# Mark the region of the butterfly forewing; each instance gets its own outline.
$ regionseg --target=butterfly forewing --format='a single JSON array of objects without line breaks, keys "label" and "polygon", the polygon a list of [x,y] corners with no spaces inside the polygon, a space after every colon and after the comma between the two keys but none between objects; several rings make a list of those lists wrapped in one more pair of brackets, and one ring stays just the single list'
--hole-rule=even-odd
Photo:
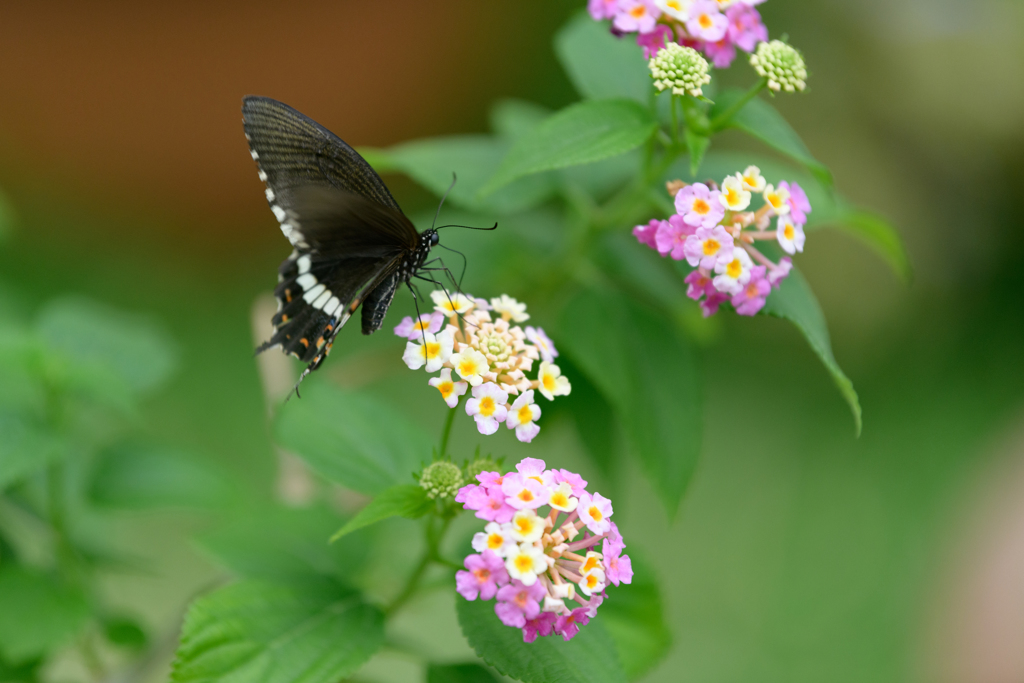
[{"label": "butterfly forewing", "polygon": [[364,304],[362,331],[367,334],[379,329],[397,286],[418,266],[424,243],[374,170],[350,146],[315,122],[282,103],[267,98],[247,97],[243,102],[243,119],[251,153],[267,186],[266,197],[294,251],[279,268],[279,283],[275,291],[279,303],[274,336],[257,350],[278,346],[311,364],[302,376],[317,368],[330,349],[335,336],[360,304]]}]

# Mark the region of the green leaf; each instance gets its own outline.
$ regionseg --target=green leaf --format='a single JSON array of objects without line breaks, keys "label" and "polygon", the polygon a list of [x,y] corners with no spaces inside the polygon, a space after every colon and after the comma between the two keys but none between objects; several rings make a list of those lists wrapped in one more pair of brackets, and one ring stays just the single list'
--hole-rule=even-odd
[{"label": "green leaf", "polygon": [[414,483],[394,486],[380,493],[353,518],[329,539],[333,542],[354,531],[391,517],[400,516],[413,519],[423,516],[434,506],[434,502],[428,497],[425,489]]},{"label": "green leaf", "polygon": [[569,303],[561,322],[563,333],[568,354],[602,392],[622,420],[630,447],[640,459],[647,477],[671,516],[675,511],[695,468],[700,451],[702,423],[699,378],[695,355],[688,342],[677,334],[671,321],[636,306],[615,291],[585,291]]},{"label": "green leaf", "polygon": [[478,194],[484,182],[494,174],[510,147],[510,140],[484,135],[465,135],[440,138],[433,138],[405,143],[385,151],[377,151],[375,158],[387,170],[403,172],[439,197],[449,190],[455,172],[457,180],[448,197],[453,204],[472,210],[507,214],[525,210],[541,203],[554,194],[557,188],[554,177],[547,175],[524,178],[484,199]]},{"label": "green leaf", "polygon": [[53,301],[43,309],[37,322],[37,330],[49,343],[80,363],[98,364],[119,376],[131,390],[142,393],[153,390],[168,379],[176,367],[178,354],[174,344],[158,325],[144,317],[125,313],[83,298],[72,297]]},{"label": "green leaf", "polygon": [[705,154],[710,144],[710,137],[697,134],[693,132],[690,128],[686,128],[685,133],[685,140],[689,151],[690,169],[691,176],[696,176],[698,172]]},{"label": "green leaf", "polygon": [[799,329],[832,376],[840,392],[849,405],[854,417],[856,435],[859,436],[862,428],[862,416],[858,396],[852,384],[837,363],[833,355],[828,329],[824,315],[808,283],[799,271],[794,268],[777,291],[773,292],[768,298],[762,313],[789,320]]},{"label": "green leaf", "polygon": [[907,253],[900,237],[895,228],[882,218],[872,213],[853,209],[841,209],[834,220],[836,227],[858,238],[874,250],[908,283],[913,279],[913,270]]},{"label": "green leaf", "polygon": [[657,664],[667,653],[671,645],[672,636],[664,617],[663,597],[650,567],[633,553],[629,553],[634,574],[630,584],[622,584],[612,589],[611,597],[600,608],[599,617],[614,641],[627,676],[631,680],[637,679]]},{"label": "green leaf", "polygon": [[[825,187],[831,187],[833,183],[832,175],[828,168],[814,158],[797,133],[774,107],[760,97],[755,97],[745,105],[728,121],[722,125],[727,128],[736,128],[756,138],[805,166]],[[715,116],[724,112],[744,95],[744,91],[730,89],[720,93],[709,115],[713,121]]]},{"label": "green leaf", "polygon": [[571,641],[565,642],[560,636],[538,637],[534,643],[524,643],[521,629],[507,627],[495,616],[493,602],[480,600],[468,601],[457,595],[457,613],[462,630],[469,644],[484,661],[502,674],[529,683],[612,683],[625,681],[625,675],[616,653],[615,645],[602,625],[599,617],[590,621]]},{"label": "green leaf", "polygon": [[62,456],[67,452],[68,444],[44,428],[29,416],[4,411],[0,413],[0,490],[31,475]]},{"label": "green leaf", "polygon": [[427,670],[427,683],[497,683],[497,679],[489,669],[478,664],[467,663],[450,665],[429,664]]},{"label": "green leaf", "polygon": [[185,619],[180,644],[171,673],[171,683],[334,683],[355,673],[383,644],[383,615],[375,608],[364,603],[357,593],[336,583],[315,580],[294,584],[278,584],[245,580],[194,601]]},{"label": "green leaf", "polygon": [[515,140],[531,130],[552,114],[551,110],[529,101],[509,98],[501,100],[494,104],[490,111],[490,124],[494,133],[500,137],[511,140]]},{"label": "green leaf", "polygon": [[223,506],[233,498],[232,484],[227,476],[208,462],[188,452],[165,445],[135,441],[118,443],[100,453],[88,489],[90,500],[96,505],[110,509],[134,510],[170,507],[205,508]]},{"label": "green leaf", "polygon": [[317,471],[327,478],[348,488],[370,494],[376,494],[396,484],[409,482],[412,474],[430,457],[432,442],[422,431],[385,403],[361,394],[347,392],[321,383],[304,392],[303,399],[291,401],[280,410],[274,426],[274,433],[279,443],[301,456]]},{"label": "green leaf", "polygon": [[653,90],[653,84],[642,49],[630,38],[618,38],[610,33],[608,25],[603,22],[596,22],[586,14],[581,12],[559,31],[555,39],[555,50],[563,68],[579,94],[586,99],[602,99],[620,97],[630,98],[645,104]]},{"label": "green leaf", "polygon": [[344,542],[331,545],[327,540],[344,519],[335,512],[322,505],[299,509],[261,503],[242,510],[237,517],[225,525],[201,535],[198,540],[200,547],[213,556],[216,561],[242,577],[278,581],[301,580],[312,575],[330,577],[346,582],[363,568],[368,549],[365,535],[359,534],[347,537]]},{"label": "green leaf", "polygon": [[72,639],[85,625],[90,616],[89,605],[81,593],[69,587],[61,585],[46,576],[5,561],[0,567],[0,653],[7,663],[17,664],[48,653]]},{"label": "green leaf", "polygon": [[617,436],[616,429],[617,417],[613,408],[600,391],[588,378],[584,372],[578,369],[568,356],[563,355],[556,361],[564,375],[571,378],[572,390],[570,394],[560,398],[554,405],[558,410],[565,409],[571,416],[581,440],[592,459],[610,481],[614,481],[614,457],[616,453]]},{"label": "green leaf", "polygon": [[110,643],[127,649],[140,650],[147,646],[148,639],[144,630],[136,620],[125,617],[114,617],[103,620],[104,634]]},{"label": "green leaf", "polygon": [[494,175],[479,192],[484,196],[521,177],[539,172],[589,163],[624,154],[640,146],[653,134],[657,125],[648,109],[633,101],[624,99],[614,99],[579,103],[566,108],[548,118],[516,141]]}]

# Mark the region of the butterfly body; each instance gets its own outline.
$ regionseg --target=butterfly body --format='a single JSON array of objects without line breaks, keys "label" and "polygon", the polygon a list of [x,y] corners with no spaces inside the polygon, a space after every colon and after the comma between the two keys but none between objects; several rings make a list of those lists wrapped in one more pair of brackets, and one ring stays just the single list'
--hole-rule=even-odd
[{"label": "butterfly body", "polygon": [[293,251],[281,265],[275,294],[279,305],[273,320],[274,334],[257,352],[277,346],[309,364],[299,380],[318,368],[328,354],[337,334],[361,305],[363,334],[370,334],[379,329],[397,289],[418,274],[439,237],[434,229],[418,233],[374,170],[359,154],[330,131],[288,106],[266,97],[246,97],[243,101],[243,118],[246,136],[261,179],[266,183],[266,199]]}]

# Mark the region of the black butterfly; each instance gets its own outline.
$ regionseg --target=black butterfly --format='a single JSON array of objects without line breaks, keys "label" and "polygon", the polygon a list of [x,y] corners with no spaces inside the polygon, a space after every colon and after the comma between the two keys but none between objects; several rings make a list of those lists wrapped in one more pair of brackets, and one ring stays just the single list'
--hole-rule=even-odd
[{"label": "black butterfly", "polygon": [[369,335],[379,329],[398,286],[419,274],[432,247],[440,242],[435,228],[419,233],[403,213],[377,173],[356,151],[328,130],[287,105],[269,98],[250,96],[243,99],[244,130],[261,179],[267,184],[267,199],[294,251],[279,267],[279,283],[274,291],[280,305],[272,321],[276,332],[257,349],[257,353],[276,346],[308,363],[299,380],[318,368],[329,353],[335,337],[358,307],[362,304],[362,332]]}]

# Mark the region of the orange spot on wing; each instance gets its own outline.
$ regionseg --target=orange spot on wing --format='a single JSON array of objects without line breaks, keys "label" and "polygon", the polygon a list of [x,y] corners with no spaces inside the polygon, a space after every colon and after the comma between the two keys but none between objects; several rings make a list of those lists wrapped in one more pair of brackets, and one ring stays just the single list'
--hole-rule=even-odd
[{"label": "orange spot on wing", "polygon": [[308,348],[309,344],[308,340],[305,338],[301,338],[300,341],[304,346],[304,347]]}]

